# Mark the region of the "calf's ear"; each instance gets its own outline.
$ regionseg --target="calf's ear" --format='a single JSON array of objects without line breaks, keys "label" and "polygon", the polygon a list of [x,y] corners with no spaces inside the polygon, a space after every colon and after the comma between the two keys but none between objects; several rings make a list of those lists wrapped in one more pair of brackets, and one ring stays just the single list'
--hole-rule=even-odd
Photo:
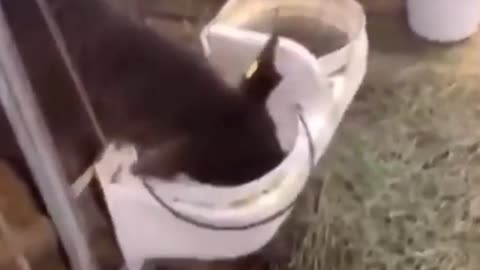
[{"label": "calf's ear", "polygon": [[246,72],[240,84],[240,89],[247,97],[251,101],[261,104],[265,103],[270,95],[282,80],[282,77],[275,65],[276,52],[277,46],[278,48],[279,36],[274,32],[269,39],[254,62]]}]

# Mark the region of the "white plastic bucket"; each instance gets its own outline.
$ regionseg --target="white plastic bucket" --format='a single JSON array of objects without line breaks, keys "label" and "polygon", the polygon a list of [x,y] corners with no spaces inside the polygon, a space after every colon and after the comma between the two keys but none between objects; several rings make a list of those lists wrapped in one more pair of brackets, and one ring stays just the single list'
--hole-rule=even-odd
[{"label": "white plastic bucket", "polygon": [[[293,40],[287,39],[300,50],[300,48],[316,60],[318,76],[321,77],[326,75],[329,79],[329,93],[334,97],[330,104],[324,105],[325,97],[320,95],[317,99],[302,98],[302,93],[294,98],[307,110],[307,116],[313,116],[313,118],[309,118],[309,125],[312,129],[316,148],[320,149],[330,141],[330,137],[318,136],[316,124],[323,125],[315,121],[315,115],[324,113],[317,110],[325,105],[328,112],[327,122],[328,129],[334,131],[340,122],[345,112],[359,88],[366,74],[367,66],[368,49],[369,45],[366,30],[366,17],[362,7],[355,0],[306,0],[302,1],[292,0],[229,0],[217,15],[204,29],[201,34],[202,44],[206,53],[213,65],[221,71],[226,69],[229,63],[226,59],[232,55],[242,55],[242,61],[237,62],[243,69],[247,68],[255,56],[237,49],[243,46],[255,46],[259,49],[269,34],[253,31],[244,27],[247,21],[254,20],[256,16],[277,12],[278,16],[303,16],[310,17],[335,26],[348,36],[347,44],[317,58],[303,46]],[[279,67],[288,67],[292,76],[299,76],[303,71],[287,63],[282,63]],[[242,73],[229,73],[227,79],[233,84],[239,82]],[[315,154],[317,162],[323,153],[319,149]],[[324,86],[316,91],[325,91]],[[291,89],[299,88],[292,84]]]},{"label": "white plastic bucket", "polygon": [[407,6],[408,22],[413,32],[427,40],[439,42],[453,42],[462,40],[467,38],[474,34],[477,30],[480,22],[480,1],[476,0],[407,0]]},{"label": "white plastic bucket", "polygon": [[[267,103],[278,129],[280,139],[284,147],[291,150],[285,160],[276,168],[259,179],[237,187],[223,188],[206,185],[194,184],[183,176],[176,181],[147,181],[151,185],[148,190],[140,180],[132,176],[127,169],[135,160],[135,152],[133,148],[116,149],[110,146],[103,159],[97,164],[97,171],[112,219],[119,244],[130,270],[139,269],[147,258],[186,258],[207,259],[234,258],[257,251],[270,241],[290,212],[294,202],[304,187],[314,162],[314,158],[307,130],[299,121],[302,114],[311,136],[327,138],[323,146],[313,150],[323,152],[334,131],[328,125],[333,96],[326,86],[327,78],[319,76],[320,72],[315,60],[302,46],[285,39],[280,39],[276,60],[276,64],[284,78]],[[230,64],[226,65],[227,73],[242,72],[244,58],[255,57],[262,48],[255,45],[267,42],[267,36],[254,35],[245,38],[246,43],[231,45],[238,53],[222,58]],[[297,100],[317,100],[316,110],[297,115],[294,106]],[[115,183],[111,181],[113,175],[117,175]],[[317,91],[323,87],[326,91]],[[124,168],[117,173],[119,167]]]},{"label": "white plastic bucket", "polygon": [[[348,19],[350,43],[318,59],[304,47],[298,43],[286,38],[280,39],[275,61],[276,66],[284,78],[267,103],[278,129],[278,135],[283,147],[291,152],[279,166],[259,179],[238,187],[224,188],[195,184],[181,176],[176,182],[166,181],[147,182],[151,184],[147,189],[140,179],[136,179],[124,169],[116,173],[118,167],[127,168],[135,159],[135,151],[131,148],[116,149],[110,148],[96,167],[114,225],[118,241],[130,270],[139,269],[146,258],[170,258],[222,259],[239,257],[257,251],[270,241],[291,211],[293,204],[306,184],[311,166],[323,155],[344,113],[365,76],[368,45],[363,11],[359,7],[356,19],[357,25]],[[229,12],[235,10],[234,4],[250,2],[252,9],[259,3],[274,3],[271,1],[229,1],[217,17],[202,32],[202,41],[208,58],[229,82],[235,83],[251,64],[269,38],[266,34],[251,31],[222,23],[220,19]],[[302,118],[308,128],[304,128],[294,110],[295,104],[300,104],[303,109]],[[118,182],[111,183],[111,177],[116,174]],[[293,4],[299,1],[288,1]]]}]

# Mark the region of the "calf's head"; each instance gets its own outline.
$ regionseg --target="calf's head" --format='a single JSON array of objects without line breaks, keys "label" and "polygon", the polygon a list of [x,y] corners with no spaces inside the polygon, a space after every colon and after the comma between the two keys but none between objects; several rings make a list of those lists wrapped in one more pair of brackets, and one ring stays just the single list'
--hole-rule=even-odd
[{"label": "calf's head", "polygon": [[271,117],[267,110],[266,102],[273,90],[281,82],[281,76],[276,69],[274,63],[275,55],[278,39],[277,35],[272,35],[252,66],[246,73],[237,90],[232,102],[201,128],[189,134],[182,134],[168,141],[144,151],[139,155],[139,159],[132,167],[132,172],[137,175],[169,178],[180,172],[182,172],[203,183],[225,186],[243,184],[259,177],[279,164],[285,155],[276,135],[276,129]]}]

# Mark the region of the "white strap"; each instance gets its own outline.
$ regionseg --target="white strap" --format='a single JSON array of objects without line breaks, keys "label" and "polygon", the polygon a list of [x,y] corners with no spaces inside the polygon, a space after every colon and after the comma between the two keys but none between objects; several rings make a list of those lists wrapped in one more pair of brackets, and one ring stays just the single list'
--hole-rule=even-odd
[{"label": "white strap", "polygon": [[88,167],[80,177],[73,183],[71,187],[75,198],[78,198],[87,187],[89,185],[95,174],[95,164],[92,164],[92,165]]}]

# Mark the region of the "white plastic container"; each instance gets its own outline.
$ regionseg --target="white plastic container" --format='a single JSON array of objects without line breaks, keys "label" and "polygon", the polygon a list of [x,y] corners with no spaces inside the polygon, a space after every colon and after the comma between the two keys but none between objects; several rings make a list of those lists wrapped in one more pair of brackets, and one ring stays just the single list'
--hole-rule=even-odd
[{"label": "white plastic container", "polygon": [[[277,126],[282,145],[291,150],[285,160],[276,168],[259,179],[238,187],[224,188],[195,184],[182,176],[176,182],[166,181],[153,181],[151,187],[156,195],[152,196],[140,180],[132,176],[127,169],[135,160],[135,151],[131,147],[117,150],[111,147],[96,167],[104,194],[111,214],[119,244],[130,270],[138,270],[147,258],[188,258],[207,259],[234,258],[257,251],[270,241],[289,214],[294,202],[304,187],[314,162],[314,153],[324,151],[335,129],[328,125],[330,113],[334,97],[327,87],[327,78],[321,76],[316,60],[302,46],[285,39],[281,39],[277,53],[276,65],[285,77],[268,101],[268,105]],[[229,62],[227,73],[241,72],[243,60],[258,54],[261,48],[257,44],[266,43],[268,36],[252,35],[244,38],[245,44],[230,44],[239,47],[235,50],[243,52],[223,59]],[[309,134],[325,142],[311,152],[311,141],[297,114],[294,105],[297,98],[308,100],[316,100],[318,106],[308,114],[303,113],[307,125],[316,124],[308,128]],[[117,175],[114,183],[110,182],[113,175]],[[323,87],[325,91],[317,91]]]},{"label": "white plastic container", "polygon": [[[348,41],[342,46],[326,54],[317,57],[300,44],[288,38],[291,43],[304,50],[312,58],[316,58],[320,78],[326,75],[329,79],[329,90],[333,97],[332,103],[325,106],[324,100],[305,98],[300,94],[294,98],[306,108],[307,114],[317,115],[319,107],[326,106],[330,111],[327,119],[329,128],[335,130],[366,75],[368,51],[369,44],[366,29],[366,18],[363,8],[355,0],[265,0],[229,0],[217,15],[204,29],[201,34],[202,44],[210,60],[220,71],[226,69],[230,63],[226,60],[232,55],[242,55],[241,62],[236,63],[246,69],[255,56],[237,49],[241,46],[254,46],[258,48],[264,45],[261,41],[269,36],[265,33],[256,32],[243,27],[247,22],[265,14],[274,13],[278,16],[303,16],[321,21],[326,24],[335,26],[348,35]],[[329,137],[317,136],[316,131],[316,122],[312,120],[309,124],[314,134],[316,147],[321,149]],[[287,66],[290,70],[290,74],[300,75],[303,71],[288,63],[281,63],[280,67]],[[241,73],[229,73],[227,79],[232,83],[237,83],[241,77]],[[316,161],[323,155],[322,151],[316,151]],[[298,92],[298,87],[292,84],[291,88]],[[319,93],[325,88],[318,88]]]},{"label": "white plastic container", "polygon": [[480,1],[476,0],[407,0],[407,6],[408,22],[413,32],[422,37],[428,40],[438,42],[453,42],[462,40],[468,38],[476,32],[480,23]]},{"label": "white plastic container", "polygon": [[[331,140],[343,115],[365,75],[368,44],[365,28],[365,18],[361,9],[355,2],[349,1],[358,11],[357,16],[349,15],[350,42],[341,48],[318,59],[303,46],[287,38],[281,38],[276,56],[276,66],[284,78],[267,103],[270,112],[277,126],[279,139],[285,149],[290,149],[290,153],[279,166],[259,179],[238,187],[224,188],[195,184],[185,177],[180,177],[179,181],[154,181],[148,190],[140,179],[136,179],[124,169],[117,173],[117,167],[127,168],[135,159],[135,151],[131,148],[118,149],[110,148],[97,166],[97,170],[113,222],[119,243],[130,270],[138,270],[147,258],[167,258],[228,259],[250,254],[260,249],[269,242],[289,215],[294,202],[306,185],[310,169],[323,154]],[[214,66],[232,83],[236,82],[258,54],[270,36],[220,23],[226,12],[235,11],[234,2],[249,1],[252,9],[260,3],[274,2],[242,0],[228,2],[217,18],[202,31],[202,40],[207,55]],[[297,114],[294,108],[297,103],[303,108],[303,113]],[[116,174],[117,182],[113,183],[109,180]],[[300,114],[305,122],[300,121]]]}]

